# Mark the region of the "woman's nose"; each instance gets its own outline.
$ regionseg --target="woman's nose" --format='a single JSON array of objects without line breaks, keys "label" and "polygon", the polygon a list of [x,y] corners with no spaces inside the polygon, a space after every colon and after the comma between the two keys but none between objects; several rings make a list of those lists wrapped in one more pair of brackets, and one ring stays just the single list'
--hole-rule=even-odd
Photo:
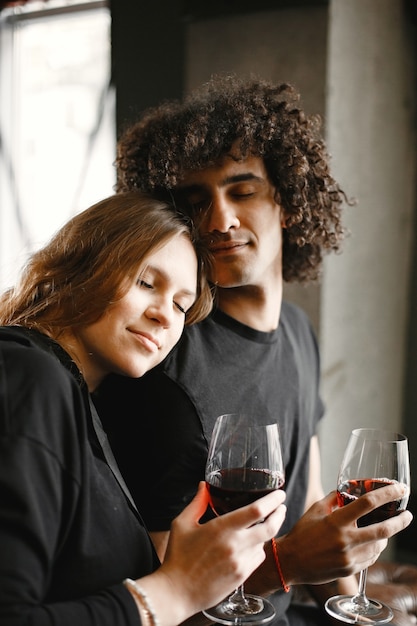
[{"label": "woman's nose", "polygon": [[172,300],[168,300],[168,298],[158,298],[158,300],[153,302],[150,306],[148,306],[146,314],[147,314],[148,318],[152,319],[156,321],[162,326],[166,328],[170,328],[172,321],[173,311]]}]

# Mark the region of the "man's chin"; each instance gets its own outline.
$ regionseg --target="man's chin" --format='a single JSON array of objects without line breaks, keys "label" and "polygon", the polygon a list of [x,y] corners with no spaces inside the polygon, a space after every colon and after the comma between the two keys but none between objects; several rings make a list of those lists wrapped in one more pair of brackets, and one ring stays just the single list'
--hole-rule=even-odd
[{"label": "man's chin", "polygon": [[216,289],[234,289],[239,288],[243,286],[241,281],[217,281],[212,283],[214,285]]},{"label": "man's chin", "polygon": [[218,273],[213,275],[209,280],[216,288],[229,289],[241,287],[246,285],[248,281],[248,276],[242,274],[242,272],[234,272],[233,274],[229,272]]}]

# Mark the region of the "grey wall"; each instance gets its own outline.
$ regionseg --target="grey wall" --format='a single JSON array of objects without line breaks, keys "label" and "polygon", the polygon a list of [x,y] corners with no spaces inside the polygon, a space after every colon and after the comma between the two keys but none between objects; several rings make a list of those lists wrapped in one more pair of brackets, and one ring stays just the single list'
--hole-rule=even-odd
[{"label": "grey wall", "polygon": [[358,205],[346,212],[346,223],[352,233],[343,255],[328,261],[324,275],[321,298],[321,343],[323,363],[323,388],[330,418],[321,433],[325,455],[324,480],[330,486],[328,478],[336,473],[342,445],[352,427],[366,425],[403,430],[405,363],[410,290],[413,213],[415,202],[416,149],[413,69],[410,62],[412,58],[407,24],[401,2],[389,0],[336,0],[331,3],[327,81],[327,130],[329,146],[334,158],[334,167],[347,190],[358,199]]}]

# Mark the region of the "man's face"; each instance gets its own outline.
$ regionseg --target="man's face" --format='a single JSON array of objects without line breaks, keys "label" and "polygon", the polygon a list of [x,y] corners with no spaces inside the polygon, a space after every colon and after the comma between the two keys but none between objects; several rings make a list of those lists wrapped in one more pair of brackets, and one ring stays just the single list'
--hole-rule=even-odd
[{"label": "man's face", "polygon": [[252,156],[238,160],[230,155],[225,155],[217,164],[204,170],[187,172],[178,188],[178,204],[190,209],[198,225],[200,233],[204,236],[214,257],[214,270],[210,280],[223,288],[250,286],[257,286],[267,288],[270,281],[280,279],[282,274],[282,209],[275,199],[275,190],[270,181],[262,158]]}]

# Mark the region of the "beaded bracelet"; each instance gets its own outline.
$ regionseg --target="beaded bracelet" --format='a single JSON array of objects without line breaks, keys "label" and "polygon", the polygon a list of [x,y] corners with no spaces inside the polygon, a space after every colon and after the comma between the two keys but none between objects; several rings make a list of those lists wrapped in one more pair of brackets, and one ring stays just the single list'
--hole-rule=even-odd
[{"label": "beaded bracelet", "polygon": [[290,586],[287,585],[284,578],[281,567],[278,555],[278,552],[276,542],[274,538],[272,538],[271,541],[276,568],[278,572],[282,588],[285,593],[288,593],[290,590]]},{"label": "beaded bracelet", "polygon": [[123,582],[123,583],[131,592],[134,597],[138,600],[150,622],[151,626],[159,626],[159,621],[146,593],[138,584],[137,582],[127,577]]}]

